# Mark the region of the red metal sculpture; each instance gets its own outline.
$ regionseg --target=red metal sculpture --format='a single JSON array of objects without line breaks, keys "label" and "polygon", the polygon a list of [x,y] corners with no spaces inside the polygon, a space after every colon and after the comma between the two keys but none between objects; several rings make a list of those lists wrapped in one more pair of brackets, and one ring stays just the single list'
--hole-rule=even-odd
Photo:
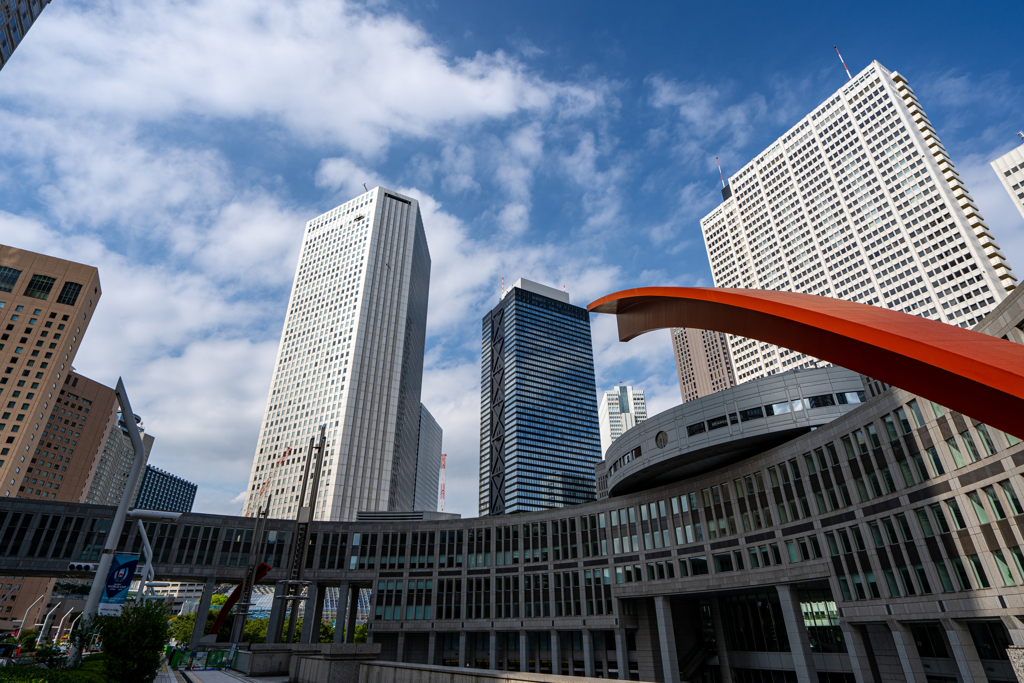
[{"label": "red metal sculpture", "polygon": [[955,326],[879,307],[800,293],[746,289],[649,287],[621,291],[590,303],[588,311],[616,315],[620,341],[627,341],[643,333],[660,328],[685,327],[718,331],[759,340],[813,356],[907,390],[1024,440],[1024,346]]}]

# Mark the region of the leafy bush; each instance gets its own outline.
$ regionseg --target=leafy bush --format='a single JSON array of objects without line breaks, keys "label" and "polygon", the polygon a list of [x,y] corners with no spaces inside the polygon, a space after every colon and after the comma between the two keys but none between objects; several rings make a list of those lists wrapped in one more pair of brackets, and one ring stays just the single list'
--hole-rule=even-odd
[{"label": "leafy bush", "polygon": [[169,639],[168,610],[163,602],[156,601],[126,602],[119,616],[99,617],[98,624],[104,652],[109,656],[103,661],[106,674],[113,683],[152,683],[156,676],[164,646]]},{"label": "leafy bush", "polygon": [[96,677],[87,672],[52,670],[45,669],[32,665],[9,665],[0,667],[0,683],[99,683],[105,679]]}]

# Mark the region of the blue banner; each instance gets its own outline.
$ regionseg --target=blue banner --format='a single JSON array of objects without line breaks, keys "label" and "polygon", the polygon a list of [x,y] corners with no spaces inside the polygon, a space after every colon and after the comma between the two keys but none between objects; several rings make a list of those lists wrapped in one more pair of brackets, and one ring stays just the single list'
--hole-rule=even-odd
[{"label": "blue banner", "polygon": [[121,608],[125,601],[139,560],[138,556],[132,555],[115,555],[108,573],[98,609],[100,615],[105,615],[115,616],[120,614]]}]

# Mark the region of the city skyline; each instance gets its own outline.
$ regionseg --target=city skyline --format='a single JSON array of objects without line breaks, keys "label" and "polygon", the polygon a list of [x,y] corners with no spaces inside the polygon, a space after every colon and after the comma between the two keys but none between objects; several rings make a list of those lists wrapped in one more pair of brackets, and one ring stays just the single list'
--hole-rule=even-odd
[{"label": "city skyline", "polygon": [[[76,364],[82,372],[110,386],[122,374],[140,414],[160,441],[152,464],[176,473],[200,472],[196,508],[236,513],[258,435],[304,221],[380,183],[420,199],[434,264],[428,320],[423,402],[445,428],[449,509],[469,514],[476,509],[480,317],[498,302],[502,283],[527,273],[585,302],[615,289],[650,284],[711,284],[697,220],[719,202],[716,155],[729,176],[848,80],[831,45],[837,42],[854,74],[874,59],[906,76],[1012,265],[1023,261],[1024,224],[988,163],[1018,144],[1021,58],[1007,49],[1009,27],[985,6],[960,22],[971,52],[938,52],[925,36],[944,29],[942,13],[915,16],[917,31],[907,33],[898,22],[880,22],[873,4],[841,27],[791,8],[742,12],[739,23],[723,8],[698,8],[686,25],[730,23],[731,32],[717,38],[690,30],[684,42],[664,28],[679,25],[679,12],[653,5],[646,17],[610,20],[607,8],[589,6],[568,29],[556,8],[499,7],[497,21],[468,4],[450,12],[413,3],[403,8],[297,4],[293,13],[274,9],[269,37],[250,33],[257,10],[194,3],[184,19],[179,6],[118,4],[101,20],[87,4],[50,4],[3,72],[0,118],[6,126],[1,242],[98,266],[108,293]],[[642,385],[652,414],[680,401],[667,332],[620,345],[609,322],[592,325],[598,386]],[[268,63],[267,41],[291,56],[288,62]],[[783,37],[783,50],[763,50],[764,31]],[[403,74],[410,68],[429,75],[421,91]],[[339,46],[334,35],[365,35],[372,37]]]}]

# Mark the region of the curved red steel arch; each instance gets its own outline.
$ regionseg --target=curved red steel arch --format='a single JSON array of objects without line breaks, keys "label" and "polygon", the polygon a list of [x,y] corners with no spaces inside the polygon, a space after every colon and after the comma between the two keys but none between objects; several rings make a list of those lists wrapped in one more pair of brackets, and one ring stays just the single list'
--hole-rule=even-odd
[{"label": "curved red steel arch", "polygon": [[842,300],[799,293],[746,289],[649,287],[621,291],[601,298],[587,306],[590,312],[615,314],[621,342],[656,329],[679,327],[713,330],[759,340],[813,356],[904,389],[1024,439],[1024,346],[985,334],[883,308]]}]

